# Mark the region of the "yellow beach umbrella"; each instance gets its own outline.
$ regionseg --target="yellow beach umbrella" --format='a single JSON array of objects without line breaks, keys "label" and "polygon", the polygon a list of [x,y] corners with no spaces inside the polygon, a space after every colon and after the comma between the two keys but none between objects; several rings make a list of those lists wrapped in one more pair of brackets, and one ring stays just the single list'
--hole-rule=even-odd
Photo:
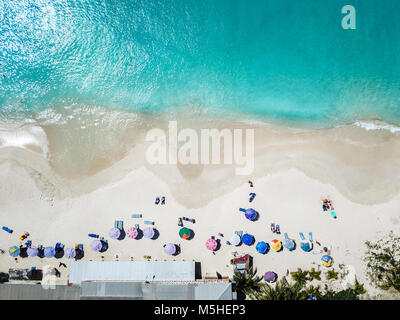
[{"label": "yellow beach umbrella", "polygon": [[274,251],[278,252],[277,251],[281,250],[282,246],[282,245],[281,241],[280,241],[276,239],[275,239],[271,241],[271,247]]},{"label": "yellow beach umbrella", "polygon": [[330,267],[331,266],[333,261],[332,257],[328,255],[324,255],[321,260],[322,260],[323,265],[327,267]]}]

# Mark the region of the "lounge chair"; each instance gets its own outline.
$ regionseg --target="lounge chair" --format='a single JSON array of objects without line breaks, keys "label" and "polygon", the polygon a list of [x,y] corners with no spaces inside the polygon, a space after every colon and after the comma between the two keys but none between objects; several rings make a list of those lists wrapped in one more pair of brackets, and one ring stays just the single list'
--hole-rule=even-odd
[{"label": "lounge chair", "polygon": [[139,224],[136,224],[134,225],[136,229],[139,229]]},{"label": "lounge chair", "polygon": [[118,228],[118,220],[115,220],[114,223],[114,228]]},{"label": "lounge chair", "polygon": [[234,233],[236,234],[241,238],[243,234],[243,231],[235,231]]},{"label": "lounge chair", "polygon": [[303,240],[304,242],[305,238],[305,237],[303,233],[301,232],[299,232],[299,233],[301,240]]},{"label": "lounge chair", "polygon": [[119,230],[123,230],[123,221],[119,221],[118,228]]},{"label": "lounge chair", "polygon": [[331,211],[331,215],[335,220],[337,217],[335,211]]},{"label": "lounge chair", "polygon": [[280,227],[277,223],[275,231],[277,234],[280,234]]},{"label": "lounge chair", "polygon": [[309,232],[309,241],[312,242],[313,242],[312,233],[313,232]]},{"label": "lounge chair", "polygon": [[142,214],[133,214],[132,213],[131,218],[142,218]]},{"label": "lounge chair", "polygon": [[146,220],[145,222],[144,220],[144,224],[154,225],[154,223],[155,222]]},{"label": "lounge chair", "polygon": [[286,233],[284,233],[284,235],[285,239],[289,240],[288,234]]}]

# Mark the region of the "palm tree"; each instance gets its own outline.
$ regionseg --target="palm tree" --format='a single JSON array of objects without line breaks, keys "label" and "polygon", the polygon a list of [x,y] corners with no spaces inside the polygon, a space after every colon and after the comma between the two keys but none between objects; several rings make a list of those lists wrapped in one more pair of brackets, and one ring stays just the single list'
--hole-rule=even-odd
[{"label": "palm tree", "polygon": [[328,280],[333,279],[338,279],[338,272],[334,272],[336,271],[333,269],[332,270],[328,270],[327,273],[327,278]]},{"label": "palm tree", "polygon": [[320,274],[321,276],[321,271],[316,271],[315,268],[312,268],[309,272],[308,274],[309,276],[308,280],[311,281],[315,280],[313,279],[320,280],[321,280]]},{"label": "palm tree", "polygon": [[284,276],[280,281],[278,281],[274,287],[268,284],[264,284],[260,285],[260,291],[254,293],[250,296],[254,299],[259,300],[306,300],[307,296],[306,292],[300,287],[298,283],[291,285],[288,282]]},{"label": "palm tree", "polygon": [[307,271],[302,271],[302,269],[300,268],[298,268],[297,272],[291,272],[291,276],[295,283],[299,285],[300,288],[303,288],[308,280],[309,280],[308,275],[309,272]]},{"label": "palm tree", "polygon": [[257,275],[257,269],[253,270],[253,268],[249,268],[251,269],[247,272],[241,273],[235,270],[234,273],[233,277],[234,283],[234,290],[237,291],[244,293],[245,295],[249,295],[252,293],[260,290],[260,286],[259,283],[262,279],[262,277],[258,276]]},{"label": "palm tree", "polygon": [[390,288],[394,288],[395,290],[400,291],[400,274],[396,268],[392,269],[390,273],[385,276],[386,279],[385,279],[383,284],[378,286],[382,289],[385,290],[389,290]]}]

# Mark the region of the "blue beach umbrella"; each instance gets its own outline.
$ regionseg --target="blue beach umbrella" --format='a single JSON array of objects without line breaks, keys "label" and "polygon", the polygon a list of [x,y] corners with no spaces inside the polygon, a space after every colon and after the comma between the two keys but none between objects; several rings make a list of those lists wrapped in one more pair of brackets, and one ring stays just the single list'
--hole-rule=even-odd
[{"label": "blue beach umbrella", "polygon": [[16,257],[19,256],[20,252],[20,251],[19,247],[14,246],[10,248],[9,251],[9,252],[12,257]]},{"label": "blue beach umbrella", "polygon": [[239,209],[240,211],[245,213],[245,217],[250,220],[253,221],[254,221],[257,215],[256,211],[253,209],[251,208],[247,209],[241,208]]},{"label": "blue beach umbrella", "polygon": [[44,256],[48,258],[54,257],[55,253],[55,251],[54,247],[48,246],[50,247],[46,247],[44,250]]},{"label": "blue beach umbrella", "polygon": [[259,242],[258,242],[256,246],[256,250],[260,253],[262,254],[266,253],[267,249],[268,251],[269,245],[263,241]]},{"label": "blue beach umbrella", "polygon": [[290,251],[294,250],[295,248],[295,244],[294,240],[293,240],[289,238],[287,233],[284,233],[285,239],[283,242],[283,246]]},{"label": "blue beach umbrella", "polygon": [[36,248],[28,247],[27,250],[27,255],[30,257],[34,257],[38,255],[38,249]]},{"label": "blue beach umbrella", "polygon": [[246,245],[251,245],[253,243],[254,239],[254,237],[246,233],[246,235],[245,233],[242,237],[242,242]]},{"label": "blue beach umbrella", "polygon": [[308,252],[312,250],[312,248],[309,242],[302,242],[301,245],[301,249],[306,252]]}]

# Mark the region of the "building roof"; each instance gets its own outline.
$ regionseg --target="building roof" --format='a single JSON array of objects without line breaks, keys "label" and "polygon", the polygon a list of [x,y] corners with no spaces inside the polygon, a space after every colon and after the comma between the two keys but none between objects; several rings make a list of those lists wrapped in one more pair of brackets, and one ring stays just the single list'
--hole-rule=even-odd
[{"label": "building roof", "polygon": [[195,261],[72,261],[70,267],[69,282],[75,284],[79,284],[84,281],[195,281]]},{"label": "building roof", "polygon": [[44,288],[41,284],[27,283],[4,283],[0,285],[0,300],[80,300],[81,289],[79,286],[75,286],[69,287],[65,285],[55,285],[53,289],[48,289]]},{"label": "building roof", "polygon": [[210,282],[188,283],[157,283],[135,282],[82,282],[82,290],[81,299],[124,299],[147,300],[232,300],[232,284],[229,282]]}]

